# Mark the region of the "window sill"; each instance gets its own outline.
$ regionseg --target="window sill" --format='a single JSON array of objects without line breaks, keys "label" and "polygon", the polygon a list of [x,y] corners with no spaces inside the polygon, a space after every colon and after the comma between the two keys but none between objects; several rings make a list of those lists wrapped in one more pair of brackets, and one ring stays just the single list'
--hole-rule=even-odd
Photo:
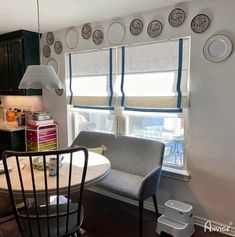
[{"label": "window sill", "polygon": [[190,178],[190,176],[188,172],[189,171],[174,168],[165,166],[163,166],[162,169],[162,176],[168,178],[176,179],[182,181],[188,182]]}]

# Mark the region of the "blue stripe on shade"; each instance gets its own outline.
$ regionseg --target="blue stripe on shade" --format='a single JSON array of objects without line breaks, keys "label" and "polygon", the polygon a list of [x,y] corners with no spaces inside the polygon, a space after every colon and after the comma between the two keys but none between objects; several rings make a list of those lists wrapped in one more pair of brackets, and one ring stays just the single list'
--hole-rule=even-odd
[{"label": "blue stripe on shade", "polygon": [[177,99],[177,108],[181,108],[181,101],[182,97],[181,88],[180,89],[181,85],[182,71],[183,52],[183,39],[181,39],[183,38],[179,39],[179,45],[178,62],[178,72],[177,85],[177,89],[176,87],[178,96]]},{"label": "blue stripe on shade", "polygon": [[70,96],[70,104],[72,104],[73,98],[72,83],[72,69],[71,56],[71,52],[69,55],[69,82]]},{"label": "blue stripe on shade", "polygon": [[123,45],[122,50],[122,64],[121,79],[121,84],[120,88],[122,95],[121,102],[121,106],[124,107],[125,101],[125,97],[124,86],[125,70],[125,48]]},{"label": "blue stripe on shade", "polygon": [[168,113],[179,113],[183,112],[183,109],[182,108],[172,109],[174,108],[170,109],[161,109],[149,108],[133,107],[124,107],[124,110],[129,111],[145,112],[153,112]]},{"label": "blue stripe on shade", "polygon": [[103,110],[114,110],[114,107],[110,106],[85,106],[77,105],[73,105],[74,108],[86,109],[90,109]]},{"label": "blue stripe on shade", "polygon": [[109,106],[112,106],[113,94],[113,64],[112,60],[113,62],[112,57],[112,48],[110,48],[109,51],[109,85],[110,93],[109,102]]}]

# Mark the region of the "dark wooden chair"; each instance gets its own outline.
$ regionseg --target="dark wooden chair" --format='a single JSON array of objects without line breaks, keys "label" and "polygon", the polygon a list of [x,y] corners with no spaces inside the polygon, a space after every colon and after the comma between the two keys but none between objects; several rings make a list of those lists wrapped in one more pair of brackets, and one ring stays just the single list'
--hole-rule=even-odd
[{"label": "dark wooden chair", "polygon": [[[21,236],[41,237],[52,237],[75,236],[80,234],[80,229],[83,219],[83,211],[82,202],[86,175],[88,162],[88,152],[86,148],[82,147],[75,147],[62,150],[38,152],[21,152],[5,151],[3,154],[3,161],[7,183],[9,191],[9,194],[16,220]],[[79,188],[78,190],[76,199],[71,200],[71,196],[73,168],[73,159],[79,159],[73,155],[76,152],[84,152],[84,160]],[[59,200],[61,194],[60,183],[61,181],[59,164],[61,155],[68,157],[69,155],[69,162],[66,167],[68,166],[68,186],[66,182],[66,194],[67,201],[62,205]],[[42,157],[43,165],[42,175],[44,182],[43,194],[40,188],[40,198],[38,194],[39,190],[37,188],[37,177],[38,171],[34,171],[33,162],[34,158],[39,156]],[[48,176],[47,163],[48,156],[56,157],[56,170],[57,174],[54,178],[55,183],[54,188],[50,190],[48,179],[52,178]],[[22,157],[28,158],[31,177],[30,177],[32,185],[32,190],[26,190],[24,186],[25,178],[24,179],[23,169],[20,163]],[[12,180],[11,171],[8,171],[9,167],[9,159],[14,159],[16,164],[15,171],[17,170],[20,189],[17,193],[13,190],[13,183],[16,180]],[[24,205],[23,210],[19,211],[16,205],[16,197],[19,197],[20,192]],[[51,205],[49,199],[50,195],[56,195],[56,201]]]}]

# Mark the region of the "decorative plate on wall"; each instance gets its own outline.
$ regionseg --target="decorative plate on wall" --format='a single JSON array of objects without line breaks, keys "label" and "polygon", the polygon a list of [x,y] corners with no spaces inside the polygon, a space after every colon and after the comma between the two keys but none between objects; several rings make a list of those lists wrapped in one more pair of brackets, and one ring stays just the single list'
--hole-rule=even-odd
[{"label": "decorative plate on wall", "polygon": [[217,34],[207,39],[207,40],[204,45],[203,50],[204,55],[209,61],[214,62],[219,62],[223,61],[230,56],[233,46],[232,48],[232,43],[230,39],[225,35],[221,34]]},{"label": "decorative plate on wall", "polygon": [[210,24],[210,20],[208,16],[204,14],[200,14],[196,16],[195,16],[192,21],[191,24],[191,28],[193,32],[198,33],[202,33],[207,30]]},{"label": "decorative plate on wall", "polygon": [[92,37],[93,41],[96,45],[100,45],[103,41],[104,37],[103,32],[100,30],[95,30],[93,33]]},{"label": "decorative plate on wall", "polygon": [[52,66],[57,74],[58,70],[58,65],[55,59],[53,58],[52,58],[48,60],[47,65]]},{"label": "decorative plate on wall", "polygon": [[48,32],[46,36],[46,41],[48,45],[52,45],[54,42],[54,36],[52,32]]},{"label": "decorative plate on wall", "polygon": [[173,9],[169,15],[168,20],[169,24],[174,27],[178,27],[182,25],[185,20],[186,15],[183,9],[177,8],[175,9]]},{"label": "decorative plate on wall", "polygon": [[130,24],[130,25],[129,29],[131,34],[135,36],[138,35],[142,32],[143,28],[143,22],[139,19],[134,19]]},{"label": "decorative plate on wall", "polygon": [[64,91],[63,89],[55,89],[55,92],[58,96],[62,96]]},{"label": "decorative plate on wall", "polygon": [[62,52],[63,48],[62,43],[60,41],[56,41],[54,45],[54,50],[56,54],[60,54]]},{"label": "decorative plate on wall", "polygon": [[154,20],[150,22],[147,28],[147,32],[150,37],[154,38],[160,35],[162,31],[163,28],[161,22],[157,20]]},{"label": "decorative plate on wall", "polygon": [[44,57],[48,58],[49,56],[50,58],[51,51],[49,46],[47,45],[46,44],[43,48],[43,53]]},{"label": "decorative plate on wall", "polygon": [[107,35],[108,41],[112,44],[116,44],[121,43],[123,39],[125,34],[125,30],[123,26],[120,22],[115,22],[111,24],[108,30]]},{"label": "decorative plate on wall", "polygon": [[92,29],[90,25],[89,24],[85,24],[82,29],[82,37],[85,39],[89,39],[91,37],[92,33]]},{"label": "decorative plate on wall", "polygon": [[74,29],[69,29],[66,34],[65,39],[67,47],[71,49],[75,48],[77,45],[79,40],[79,36],[77,31]]}]

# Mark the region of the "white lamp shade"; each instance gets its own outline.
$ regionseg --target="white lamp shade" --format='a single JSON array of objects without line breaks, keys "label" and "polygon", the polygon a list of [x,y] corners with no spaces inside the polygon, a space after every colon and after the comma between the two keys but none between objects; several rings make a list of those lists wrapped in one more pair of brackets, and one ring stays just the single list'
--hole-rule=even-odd
[{"label": "white lamp shade", "polygon": [[57,75],[53,67],[48,65],[32,65],[28,66],[22,79],[19,85],[19,89],[64,89],[64,87]]}]

